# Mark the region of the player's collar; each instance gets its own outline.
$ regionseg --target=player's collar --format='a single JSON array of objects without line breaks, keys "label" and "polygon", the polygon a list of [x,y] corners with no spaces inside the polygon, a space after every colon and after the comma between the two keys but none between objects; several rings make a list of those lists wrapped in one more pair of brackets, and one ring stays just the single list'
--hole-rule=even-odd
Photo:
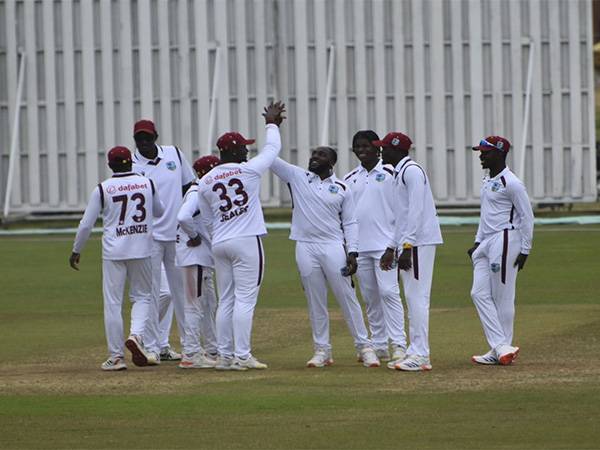
[{"label": "player's collar", "polygon": [[163,159],[164,159],[164,152],[161,146],[155,144],[155,145],[157,149],[157,154],[156,158],[152,160],[145,157],[141,154],[137,148],[136,147],[135,155],[135,159],[141,163],[143,164],[154,165],[158,165],[159,162]]},{"label": "player's collar", "polygon": [[309,181],[311,182],[317,180],[324,182],[335,183],[336,180],[338,180],[335,174],[335,172],[332,172],[330,176],[324,179],[321,179],[319,175],[313,172],[309,171],[308,170],[309,177]]},{"label": "player's collar", "polygon": [[400,160],[396,166],[395,167],[396,170],[399,171],[405,163],[406,163],[411,160],[410,156],[407,155],[407,156]]},{"label": "player's collar", "polygon": [[369,173],[374,172],[383,172],[383,163],[381,159],[379,159],[376,165],[369,171],[361,164],[359,165],[358,170],[361,170],[359,171]]},{"label": "player's collar", "polygon": [[114,173],[112,177],[113,178],[118,178],[132,176],[136,175],[134,172],[130,171],[128,172],[122,172]]},{"label": "player's collar", "polygon": [[508,166],[506,166],[502,171],[495,176],[494,177],[490,177],[488,173],[488,179],[493,180],[497,180],[504,176],[506,176],[510,170]]}]

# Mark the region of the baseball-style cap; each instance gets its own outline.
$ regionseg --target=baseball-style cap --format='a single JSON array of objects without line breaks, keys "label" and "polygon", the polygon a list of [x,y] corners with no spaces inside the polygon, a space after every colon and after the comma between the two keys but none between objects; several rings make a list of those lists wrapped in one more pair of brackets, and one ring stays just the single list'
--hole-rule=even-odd
[{"label": "baseball-style cap", "polygon": [[475,151],[499,150],[507,153],[510,149],[511,145],[509,141],[503,137],[497,136],[488,136],[480,141],[479,145],[471,148]]},{"label": "baseball-style cap", "polygon": [[132,157],[131,153],[129,149],[123,146],[116,146],[111,149],[108,153],[108,159],[109,163],[124,164],[128,163],[132,161]]},{"label": "baseball-style cap", "polygon": [[253,139],[247,139],[243,137],[240,133],[236,132],[229,132],[222,135],[217,141],[217,147],[221,150],[226,151],[241,147],[247,145],[253,144],[256,141]]},{"label": "baseball-style cap", "polygon": [[372,141],[373,145],[381,147],[392,147],[398,150],[403,150],[407,151],[412,147],[412,142],[410,138],[406,135],[400,132],[390,132],[381,140]]},{"label": "baseball-style cap", "polygon": [[143,119],[138,121],[137,121],[134,126],[134,136],[139,133],[142,132],[148,133],[150,134],[157,135],[157,134],[154,122],[150,120]]},{"label": "baseball-style cap", "polygon": [[196,173],[206,173],[212,169],[220,164],[221,162],[219,158],[213,155],[207,155],[209,156],[204,156],[198,159],[194,162],[193,167]]}]

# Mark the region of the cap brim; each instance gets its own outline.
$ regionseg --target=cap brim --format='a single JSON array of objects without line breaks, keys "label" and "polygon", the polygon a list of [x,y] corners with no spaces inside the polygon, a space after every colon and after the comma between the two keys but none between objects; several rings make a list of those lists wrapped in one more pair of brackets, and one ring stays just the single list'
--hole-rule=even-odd
[{"label": "cap brim", "polygon": [[142,128],[135,130],[134,131],[134,136],[135,136],[141,133],[145,133],[153,135],[156,135],[155,130],[151,129]]},{"label": "cap brim", "polygon": [[483,146],[476,146],[471,148],[474,151],[483,151],[498,150],[500,150],[495,147]]},{"label": "cap brim", "polygon": [[378,140],[374,140],[376,141],[371,141],[371,143],[372,145],[382,147],[386,145],[384,141]]},{"label": "cap brim", "polygon": [[254,139],[249,139],[244,141],[244,145],[250,145],[254,144],[256,140]]}]

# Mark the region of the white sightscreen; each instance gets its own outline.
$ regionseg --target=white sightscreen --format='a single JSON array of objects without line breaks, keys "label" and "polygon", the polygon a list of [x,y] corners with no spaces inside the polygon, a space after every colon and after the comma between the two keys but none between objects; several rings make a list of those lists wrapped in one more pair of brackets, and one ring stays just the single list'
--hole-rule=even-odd
[{"label": "white sightscreen", "polygon": [[[177,144],[190,159],[208,153],[220,132],[236,130],[263,143],[261,110],[268,98],[282,98],[288,105],[288,119],[283,128],[285,158],[306,166],[309,149],[319,144],[323,129],[328,67],[331,57],[334,65],[327,142],[339,150],[338,175],[342,175],[358,163],[350,152],[351,136],[359,129],[372,128],[382,136],[388,130],[406,131],[415,141],[415,158],[427,167],[438,205],[476,204],[482,172],[470,146],[489,133],[505,135],[514,143],[509,164],[519,170],[529,54],[534,46],[530,116],[525,158],[525,181],[534,202],[587,201],[596,200],[591,1],[383,0],[0,0],[0,202],[4,201],[20,52],[27,58],[24,94],[20,106],[21,122],[10,207],[12,212],[81,210],[93,186],[106,175],[105,152],[115,144],[133,146],[132,125],[139,118],[155,119],[162,143]],[[271,175],[263,181],[262,197],[266,205],[286,204],[288,196]],[[213,134],[209,132],[212,86],[216,85]]]}]

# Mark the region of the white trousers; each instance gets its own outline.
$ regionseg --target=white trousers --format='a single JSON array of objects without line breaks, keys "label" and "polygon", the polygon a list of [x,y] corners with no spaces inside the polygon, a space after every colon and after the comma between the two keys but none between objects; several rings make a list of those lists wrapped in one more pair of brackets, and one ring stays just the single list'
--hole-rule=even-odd
[{"label": "white trousers", "polygon": [[500,345],[512,345],[515,310],[515,291],[518,268],[513,266],[521,248],[521,236],[519,230],[506,230],[495,234],[482,242],[472,255],[474,271],[471,295],[481,321],[486,339],[493,350]]},{"label": "white trousers", "polygon": [[216,318],[217,300],[215,292],[213,277],[213,269],[197,265],[183,267],[186,298],[185,308],[186,326],[186,333],[183,350],[185,354],[194,354],[204,350],[209,353],[217,353],[216,328]]},{"label": "white trousers", "polygon": [[247,359],[251,352],[251,334],[253,317],[264,269],[264,254],[261,239],[257,236],[230,239],[213,245],[213,252],[219,296],[216,318],[217,342],[219,356],[228,358],[234,356]]},{"label": "white trousers", "polygon": [[154,240],[152,251],[152,285],[153,301],[151,305],[146,335],[144,338],[144,343],[147,350],[151,352],[160,352],[160,328],[159,326],[161,309],[167,311],[166,305],[161,306],[160,288],[161,272],[161,263],[164,264],[166,275],[171,293],[171,297],[163,297],[163,301],[172,301],[179,331],[180,338],[182,345],[185,334],[185,317],[184,306],[185,302],[183,284],[183,278],[181,268],[175,265],[175,241],[158,241]]},{"label": "white trousers", "polygon": [[430,298],[431,289],[436,249],[436,245],[424,246],[413,247],[412,256],[412,267],[409,271],[400,270],[400,276],[403,282],[404,292],[407,304],[409,325],[409,336],[410,344],[407,350],[407,355],[416,355],[429,357],[430,353],[429,340],[428,336],[429,332],[429,320]]},{"label": "white trousers", "polygon": [[312,330],[313,340],[315,349],[330,350],[329,316],[327,306],[327,282],[331,288],[341,308],[344,317],[357,349],[371,345],[359,302],[351,282],[351,278],[342,276],[341,269],[346,266],[346,251],[341,243],[324,244],[320,243],[297,242],[295,255],[298,268],[308,304],[308,309]]},{"label": "white trousers", "polygon": [[404,326],[404,309],[400,297],[398,279],[396,271],[383,271],[379,264],[383,251],[359,253],[357,275],[362,296],[366,306],[366,310],[373,347],[377,350],[388,350],[388,343],[406,349],[407,342]]},{"label": "white trousers", "polygon": [[124,343],[122,310],[123,296],[126,280],[129,279],[129,292],[132,305],[131,316],[130,335],[144,336],[150,307],[152,300],[152,268],[151,257],[126,260],[108,260],[104,259],[102,264],[103,280],[104,314],[105,330],[109,354],[113,357],[124,357]]},{"label": "white trousers", "polygon": [[166,272],[164,265],[161,264],[161,279],[159,295],[159,348],[162,349],[170,348],[170,335],[173,319],[174,311],[170,288],[168,282]]}]

